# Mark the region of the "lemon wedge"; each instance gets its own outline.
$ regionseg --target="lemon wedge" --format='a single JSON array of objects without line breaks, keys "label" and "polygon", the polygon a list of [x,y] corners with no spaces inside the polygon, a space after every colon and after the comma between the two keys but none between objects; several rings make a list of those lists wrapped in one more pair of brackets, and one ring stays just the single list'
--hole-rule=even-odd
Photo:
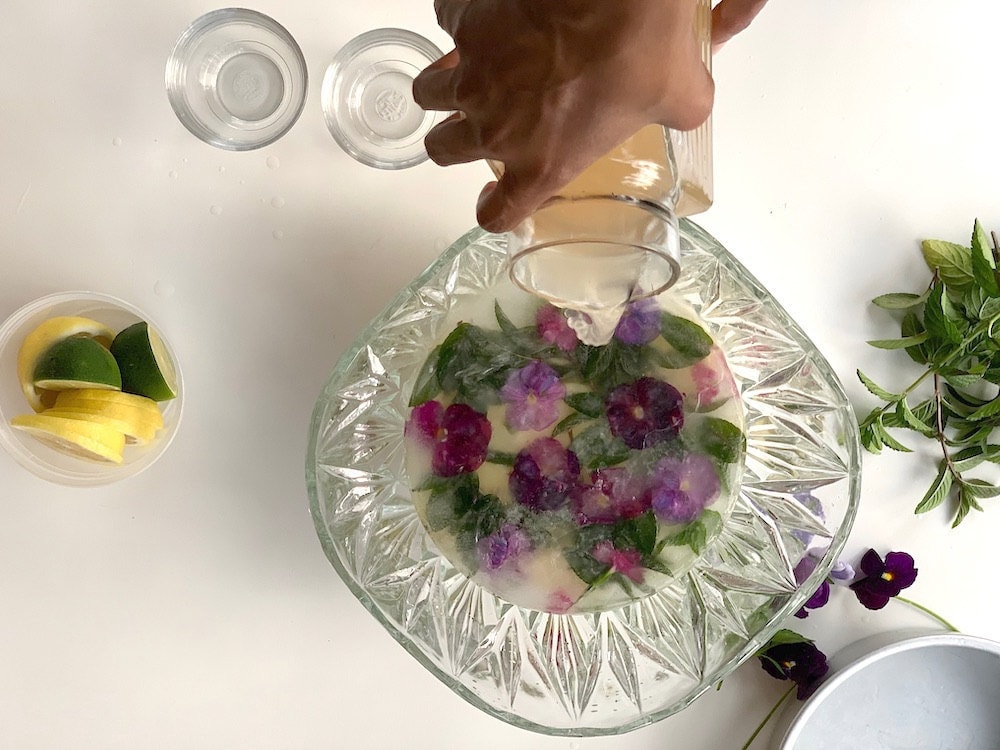
[{"label": "lemon wedge", "polygon": [[98,402],[95,409],[79,408],[61,408],[57,406],[43,411],[41,415],[91,422],[107,426],[123,433],[126,437],[126,442],[144,446],[154,439],[159,426],[145,414],[133,409],[108,403],[102,405]]},{"label": "lemon wedge", "polygon": [[114,331],[104,324],[85,317],[69,316],[57,316],[49,319],[40,324],[27,335],[22,343],[17,355],[17,371],[20,384],[29,405],[37,412],[52,404],[54,397],[51,393],[37,387],[34,382],[34,374],[40,358],[56,343],[72,337],[81,336],[97,339],[101,343],[114,341]]},{"label": "lemon wedge", "polygon": [[81,420],[43,414],[28,414],[14,417],[11,421],[11,426],[28,434],[62,452],[92,460],[110,462],[118,464],[122,463],[126,438],[124,433],[107,425]]},{"label": "lemon wedge", "polygon": [[95,414],[130,422],[134,424],[149,424],[158,429],[163,426],[162,414],[158,405],[155,401],[145,397],[118,391],[95,389],[76,389],[58,392],[53,408],[68,411],[74,411]]}]

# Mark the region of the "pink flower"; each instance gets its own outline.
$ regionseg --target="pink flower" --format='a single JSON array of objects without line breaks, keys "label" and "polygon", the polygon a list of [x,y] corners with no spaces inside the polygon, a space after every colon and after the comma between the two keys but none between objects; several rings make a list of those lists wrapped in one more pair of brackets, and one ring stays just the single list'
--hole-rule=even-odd
[{"label": "pink flower", "polygon": [[651,506],[650,483],[643,478],[633,476],[622,467],[612,467],[594,471],[591,478],[593,484],[579,487],[573,498],[573,509],[578,523],[582,525],[597,523],[608,523],[635,518],[648,510]]},{"label": "pink flower", "polygon": [[596,544],[591,554],[596,561],[610,566],[612,572],[624,575],[635,583],[642,584],[644,576],[644,570],[641,564],[642,556],[637,550],[617,550],[609,539]]},{"label": "pink flower", "polygon": [[562,311],[550,304],[543,304],[536,313],[536,325],[537,331],[541,338],[548,343],[553,344],[562,350],[568,352],[573,350],[578,342],[577,334],[570,326]]},{"label": "pink flower", "polygon": [[695,409],[704,409],[721,400],[733,398],[738,394],[738,388],[721,349],[717,347],[713,347],[709,355],[692,366],[691,373],[695,388]]},{"label": "pink flower", "polygon": [[566,395],[566,389],[553,368],[541,361],[533,361],[524,367],[511,372],[500,392],[501,399],[507,404],[506,415],[507,424],[514,430],[542,430],[550,426],[557,420],[559,403]]}]

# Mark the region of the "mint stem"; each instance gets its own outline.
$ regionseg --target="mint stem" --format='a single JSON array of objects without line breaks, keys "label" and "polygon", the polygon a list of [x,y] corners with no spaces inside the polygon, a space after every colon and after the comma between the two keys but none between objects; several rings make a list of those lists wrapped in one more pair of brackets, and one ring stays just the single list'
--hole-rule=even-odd
[{"label": "mint stem", "polygon": [[928,615],[936,620],[948,630],[955,633],[960,632],[958,628],[953,624],[934,611],[914,601],[901,596],[895,596],[896,600]]},{"label": "mint stem", "polygon": [[782,695],[758,725],[740,750],[748,750],[763,729],[773,717],[777,711],[792,694],[795,690],[797,686],[793,685]]}]

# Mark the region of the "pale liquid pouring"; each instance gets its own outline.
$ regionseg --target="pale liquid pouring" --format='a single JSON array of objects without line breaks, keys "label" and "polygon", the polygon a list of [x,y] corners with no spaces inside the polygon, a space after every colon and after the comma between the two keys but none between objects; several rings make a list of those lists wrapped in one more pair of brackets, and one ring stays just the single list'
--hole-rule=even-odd
[{"label": "pale liquid pouring", "polygon": [[[677,218],[705,211],[712,203],[711,121],[692,131],[680,132],[649,125],[600,159],[509,234],[510,274],[516,284],[565,310],[568,321],[584,344],[601,345],[609,342],[629,302],[661,293],[675,282],[680,274]],[[709,0],[699,0],[695,25],[705,65],[711,64],[711,6]],[[502,164],[489,163],[498,177],[502,172]]]}]

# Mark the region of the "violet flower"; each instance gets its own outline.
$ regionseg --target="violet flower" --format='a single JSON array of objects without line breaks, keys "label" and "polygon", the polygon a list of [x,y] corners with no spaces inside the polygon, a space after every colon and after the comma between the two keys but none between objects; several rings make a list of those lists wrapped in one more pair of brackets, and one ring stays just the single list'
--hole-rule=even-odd
[{"label": "violet flower", "polygon": [[524,367],[510,372],[504,385],[500,390],[500,396],[506,404],[506,422],[513,430],[542,430],[553,424],[558,418],[559,402],[566,396],[566,389],[555,370],[547,364],[540,361],[533,361]]},{"label": "violet flower", "polygon": [[466,404],[454,403],[446,408],[435,399],[413,408],[404,429],[404,434],[410,435],[432,450],[432,470],[437,476],[448,477],[476,470],[484,463],[492,433],[492,427],[486,416]]},{"label": "violet flower", "polygon": [[516,567],[517,558],[533,548],[528,534],[518,525],[511,523],[505,523],[499,530],[479,540],[477,544],[477,552],[481,566],[488,570],[493,571],[512,564]]},{"label": "violet flower", "polygon": [[610,566],[611,573],[624,575],[635,583],[640,585],[643,581],[644,573],[641,553],[636,550],[618,550],[609,539],[596,544],[591,554],[596,561]]},{"label": "violet flower", "polygon": [[548,343],[553,344],[563,351],[569,352],[575,348],[578,342],[578,335],[569,324],[562,310],[550,304],[543,304],[536,313],[536,329],[540,337]]},{"label": "violet flower", "polygon": [[714,464],[708,457],[694,452],[680,459],[669,456],[660,460],[654,469],[651,496],[651,506],[658,518],[665,523],[686,523],[694,520],[720,492],[721,484]]},{"label": "violet flower", "polygon": [[820,681],[827,673],[829,668],[825,654],[810,641],[804,639],[803,641],[779,643],[765,648],[758,656],[765,671],[777,679],[790,680],[796,684],[798,700],[804,700],[811,696],[819,686]]},{"label": "violet flower", "polygon": [[[824,579],[799,611],[795,613],[795,617],[802,619],[807,618],[810,610],[819,609],[828,603],[831,589],[829,581]],[[793,570],[796,582],[801,585],[813,572],[819,561],[811,555],[805,555]]]},{"label": "violet flower", "polygon": [[883,560],[874,549],[869,549],[861,560],[860,567],[863,577],[855,581],[851,586],[859,601],[868,609],[875,610],[883,608],[891,598],[897,596],[901,591],[914,583],[918,572],[910,555],[904,552],[889,552]]},{"label": "violet flower", "polygon": [[649,482],[643,478],[634,476],[621,466],[595,470],[591,476],[591,485],[581,485],[573,495],[573,510],[578,523],[582,525],[597,523],[612,523],[622,520],[628,520],[639,516],[651,508],[651,498]]},{"label": "violet flower", "polygon": [[577,487],[581,464],[575,453],[553,438],[543,437],[536,440],[517,454],[509,479],[509,487],[516,501],[534,511],[556,511],[566,505]]},{"label": "violet flower", "polygon": [[654,340],[660,333],[661,309],[656,299],[651,297],[638,300],[628,304],[614,332],[615,337],[624,343],[632,345],[642,345],[647,344]]},{"label": "violet flower", "polygon": [[665,382],[647,376],[615,388],[605,397],[605,409],[612,434],[622,440],[629,448],[640,449],[676,437],[684,423],[682,395],[675,387]]}]

